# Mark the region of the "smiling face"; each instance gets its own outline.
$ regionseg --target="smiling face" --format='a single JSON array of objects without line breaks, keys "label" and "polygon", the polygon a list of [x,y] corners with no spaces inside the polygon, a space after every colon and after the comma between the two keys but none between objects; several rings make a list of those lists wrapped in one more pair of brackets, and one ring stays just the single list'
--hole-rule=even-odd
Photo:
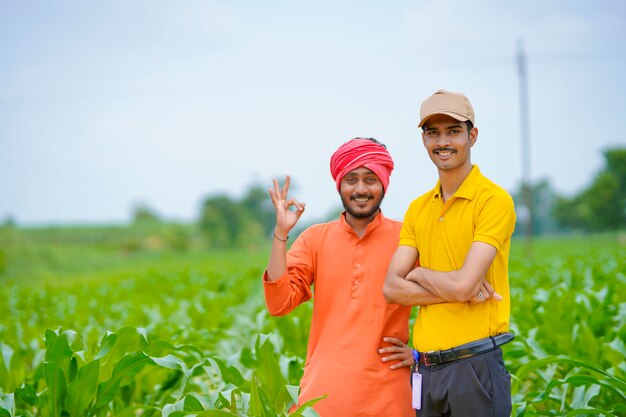
[{"label": "smiling face", "polygon": [[424,145],[428,152],[430,158],[440,171],[451,171],[457,169],[471,169],[470,150],[476,141],[478,132],[478,128],[473,127],[469,132],[467,124],[444,114],[437,114],[428,119],[424,126],[424,130],[422,136]]},{"label": "smiling face", "polygon": [[361,219],[374,218],[379,211],[380,205],[384,196],[384,189],[381,181],[372,171],[364,167],[360,167],[351,171],[343,177],[340,186],[340,194],[343,205],[348,215],[356,219]]}]

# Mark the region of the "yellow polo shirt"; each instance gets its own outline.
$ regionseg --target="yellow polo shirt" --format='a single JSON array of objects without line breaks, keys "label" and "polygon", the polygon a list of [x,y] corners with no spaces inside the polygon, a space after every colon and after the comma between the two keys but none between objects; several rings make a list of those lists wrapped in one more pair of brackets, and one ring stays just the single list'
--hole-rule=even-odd
[{"label": "yellow polo shirt", "polygon": [[444,204],[442,199],[439,180],[433,189],[413,201],[406,212],[399,242],[399,246],[410,246],[418,249],[420,266],[443,272],[461,269],[472,242],[486,242],[497,249],[497,254],[485,278],[504,299],[500,301],[491,300],[475,305],[467,303],[444,303],[421,306],[413,328],[414,346],[420,351],[448,349],[471,341],[499,334],[508,330],[510,317],[510,297],[508,277],[508,262],[511,238],[516,220],[513,200],[506,191],[482,175],[475,164],[470,173],[454,195]]}]

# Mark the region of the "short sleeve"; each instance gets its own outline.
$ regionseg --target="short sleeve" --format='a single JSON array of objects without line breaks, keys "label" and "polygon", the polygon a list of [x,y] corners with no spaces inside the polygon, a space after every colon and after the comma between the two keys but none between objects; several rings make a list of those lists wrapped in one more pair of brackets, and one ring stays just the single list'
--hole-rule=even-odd
[{"label": "short sleeve", "polygon": [[416,216],[414,215],[415,211],[415,201],[409,207],[405,214],[400,234],[399,241],[399,246],[409,246],[415,248],[417,248],[416,232],[415,225]]},{"label": "short sleeve", "polygon": [[514,204],[513,200],[508,193],[502,190],[500,192],[492,194],[487,198],[479,211],[475,220],[476,227],[473,242],[477,241],[487,243],[493,246],[499,251],[504,243],[510,238],[514,230],[516,219]]}]

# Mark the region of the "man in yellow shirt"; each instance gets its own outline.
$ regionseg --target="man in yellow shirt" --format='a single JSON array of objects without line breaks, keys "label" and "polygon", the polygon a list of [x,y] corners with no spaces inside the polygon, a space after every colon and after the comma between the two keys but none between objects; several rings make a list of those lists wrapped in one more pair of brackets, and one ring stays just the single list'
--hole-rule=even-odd
[{"label": "man in yellow shirt", "polygon": [[439,179],[435,187],[412,202],[406,213],[398,246],[388,269],[384,289],[386,301],[407,306],[421,306],[414,325],[413,342],[420,355],[414,378],[414,395],[422,391],[416,416],[509,416],[511,411],[510,376],[504,366],[500,345],[514,338],[509,332],[510,302],[508,275],[508,258],[515,217],[513,200],[506,191],[483,176],[476,165],[472,165],[470,155],[478,136],[478,130],[474,125],[474,111],[470,102],[463,94],[440,90],[423,101],[420,111],[423,144],[438,170]]}]

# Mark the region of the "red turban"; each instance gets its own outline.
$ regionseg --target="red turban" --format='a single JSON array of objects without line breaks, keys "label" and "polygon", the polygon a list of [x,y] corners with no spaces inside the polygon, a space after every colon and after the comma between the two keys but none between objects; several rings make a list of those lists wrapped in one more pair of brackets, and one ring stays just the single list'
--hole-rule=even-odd
[{"label": "red turban", "polygon": [[340,190],[341,181],[346,174],[355,169],[361,167],[367,168],[374,172],[382,183],[385,192],[389,182],[389,178],[394,167],[393,161],[389,153],[384,146],[368,139],[360,138],[355,138],[343,144],[332,156],[330,162],[330,167],[331,173],[337,185],[337,190]]}]

